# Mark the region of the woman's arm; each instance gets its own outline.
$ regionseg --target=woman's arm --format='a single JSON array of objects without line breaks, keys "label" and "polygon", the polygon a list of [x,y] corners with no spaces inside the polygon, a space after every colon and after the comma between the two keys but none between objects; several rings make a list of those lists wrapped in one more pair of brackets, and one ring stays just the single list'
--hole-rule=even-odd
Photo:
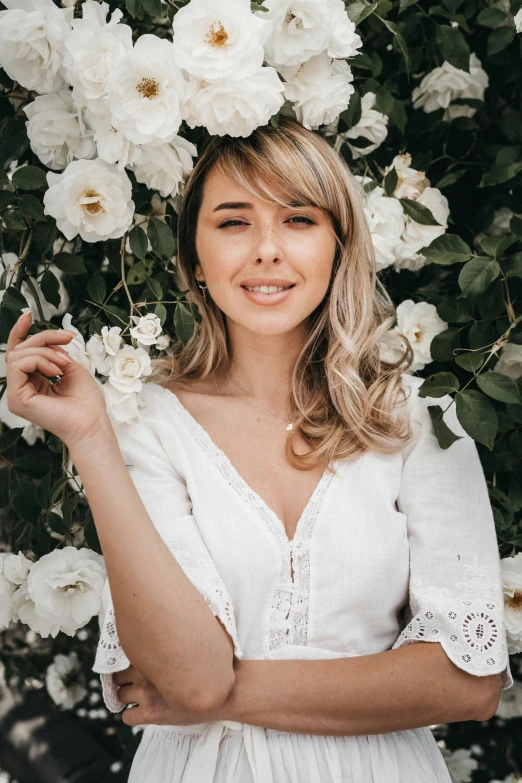
[{"label": "woman's arm", "polygon": [[194,711],[205,711],[219,705],[227,698],[234,681],[232,639],[212,613],[204,598],[188,578],[157,531],[138,493],[126,466],[110,419],[100,421],[97,432],[75,444],[69,444],[70,457],[80,476],[93,516],[104,557],[117,619],[118,635],[125,653],[137,667],[159,690],[166,702],[174,706],[182,704]]},{"label": "woman's arm", "polygon": [[439,643],[418,642],[397,649],[369,655],[325,660],[237,660],[234,665],[236,677],[230,696],[223,706],[205,716],[205,720],[231,720],[287,732],[338,736],[376,734],[464,720],[486,720],[494,714],[498,705],[501,680],[500,674],[479,677],[469,674],[452,663]]}]

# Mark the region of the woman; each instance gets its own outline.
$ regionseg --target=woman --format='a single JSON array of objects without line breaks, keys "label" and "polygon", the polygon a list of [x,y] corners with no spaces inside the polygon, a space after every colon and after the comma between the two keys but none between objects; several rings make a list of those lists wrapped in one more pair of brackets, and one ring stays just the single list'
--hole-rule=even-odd
[{"label": "woman", "polygon": [[[131,768],[130,783],[422,783],[451,780],[429,726],[440,722],[488,719],[496,711],[500,689],[512,685],[505,637],[498,547],[486,483],[474,441],[462,430],[451,404],[444,419],[459,439],[444,451],[438,446],[427,405],[449,406],[450,396],[434,399],[417,394],[422,381],[406,372],[412,361],[411,345],[397,364],[379,362],[378,342],[394,322],[394,306],[379,281],[357,182],[328,143],[290,118],[282,117],[278,128],[261,126],[248,139],[212,138],[200,156],[186,186],[179,216],[178,278],[182,289],[202,309],[199,333],[159,361],[142,390],[139,422],[111,427],[100,390],[84,367],[68,360],[62,347],[71,335],[47,330],[24,340],[29,324],[24,316],[12,329],[7,350],[9,408],[63,438],[84,484],[104,554],[111,591],[94,669],[102,675],[106,705],[122,713],[125,724],[146,725]],[[43,376],[57,373],[51,362],[63,367],[61,381],[51,386]],[[262,284],[285,288],[280,292],[250,290]]]}]

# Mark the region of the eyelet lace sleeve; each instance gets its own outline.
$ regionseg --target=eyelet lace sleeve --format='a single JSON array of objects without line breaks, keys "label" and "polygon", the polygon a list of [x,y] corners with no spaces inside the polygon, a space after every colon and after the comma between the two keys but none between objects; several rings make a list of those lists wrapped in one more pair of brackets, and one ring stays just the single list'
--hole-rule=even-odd
[{"label": "eyelet lace sleeve", "polygon": [[[235,657],[242,658],[232,602],[205,543],[192,512],[192,505],[184,479],[174,467],[154,429],[148,424],[146,415],[142,414],[143,418],[138,424],[119,424],[115,430],[121,451],[140,497],[159,533],[189,579],[202,595],[214,615],[220,620],[232,639]],[[101,675],[102,689],[105,704],[110,711],[117,712],[126,706],[118,698],[118,689],[113,680],[113,674],[126,668],[131,664],[118,639],[117,624],[108,581],[107,580],[105,599],[106,610],[100,625],[100,635],[93,670]]]},{"label": "eyelet lace sleeve", "polygon": [[418,389],[424,379],[409,376],[410,396],[408,403],[416,437],[403,451],[403,466],[397,508],[407,516],[410,555],[409,605],[406,612],[406,624],[392,648],[420,641],[439,642],[454,664],[477,677],[502,672],[502,690],[513,686],[504,625],[504,604],[498,545],[486,481],[475,442],[460,425],[453,404],[444,415],[444,421],[453,432],[461,437],[445,450],[439,446],[428,410],[428,405],[440,405],[444,411],[451,401],[449,394],[440,398],[418,397]]}]

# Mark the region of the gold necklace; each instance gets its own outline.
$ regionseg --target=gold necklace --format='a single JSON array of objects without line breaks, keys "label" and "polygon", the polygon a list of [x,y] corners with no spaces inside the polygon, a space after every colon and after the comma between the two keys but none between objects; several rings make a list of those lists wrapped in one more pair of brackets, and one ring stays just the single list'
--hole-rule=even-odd
[{"label": "gold necklace", "polygon": [[[287,422],[286,430],[290,432],[293,428],[294,425],[293,422],[287,420],[286,417],[282,417],[277,414],[273,411],[254,395],[241,388],[240,386],[231,379],[226,369],[223,368],[225,373],[230,381],[240,390],[244,393],[252,397],[270,412],[277,417]],[[218,394],[220,393],[217,384],[215,372],[213,374],[216,387]]]}]

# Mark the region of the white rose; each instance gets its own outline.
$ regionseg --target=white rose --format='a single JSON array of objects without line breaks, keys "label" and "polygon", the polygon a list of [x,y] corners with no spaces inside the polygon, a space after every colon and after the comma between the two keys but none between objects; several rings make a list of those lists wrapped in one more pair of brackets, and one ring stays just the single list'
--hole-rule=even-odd
[{"label": "white rose", "polygon": [[133,315],[131,317],[135,325],[130,331],[131,336],[144,345],[152,345],[157,343],[157,336],[161,333],[162,329],[161,323],[159,317],[152,313],[147,313],[146,315],[141,317]]},{"label": "white rose", "polygon": [[522,683],[516,680],[514,680],[512,687],[501,691],[498,707],[495,715],[503,719],[509,719],[522,717]]},{"label": "white rose", "polygon": [[284,86],[275,69],[263,66],[254,74],[245,79],[230,81],[226,80],[216,83],[206,82],[190,77],[193,92],[189,103],[190,113],[186,123],[191,127],[205,126],[211,135],[242,137],[249,136],[258,126],[266,124],[274,114],[276,114],[284,102],[283,92]]},{"label": "white rose", "polygon": [[16,589],[13,595],[13,621],[18,621],[29,626],[30,629],[44,638],[47,638],[50,634],[54,639],[60,631],[60,626],[56,623],[43,618],[36,614],[35,609],[35,604],[28,592],[28,583],[26,581]]},{"label": "white rose", "polygon": [[28,118],[26,126],[31,148],[43,163],[51,169],[58,170],[64,169],[73,159],[92,158],[96,153],[92,130],[85,124],[79,107],[74,102],[70,90],[61,90],[54,93],[39,96],[31,103],[23,108]]},{"label": "white rose", "polygon": [[354,56],[358,47],[362,45],[361,39],[355,31],[355,25],[348,17],[342,0],[266,0],[264,4],[269,12],[260,12],[272,25],[272,32],[265,45],[265,58],[267,63],[279,69],[282,66],[293,66],[306,61],[311,57],[324,52],[333,58],[346,58]]},{"label": "white rose", "polygon": [[398,259],[395,263],[395,269],[406,268],[415,271],[427,263],[427,259],[417,252],[423,247],[427,246],[436,238],[444,234],[448,225],[449,209],[448,199],[436,188],[427,187],[416,200],[428,208],[440,225],[436,226],[420,224],[406,214],[405,218],[406,222],[398,252]]},{"label": "white rose", "polygon": [[110,115],[97,116],[88,109],[86,109],[85,116],[87,121],[94,132],[94,140],[99,158],[109,163],[117,163],[119,169],[123,169],[128,166],[130,167],[139,156],[142,148],[130,141],[123,132],[114,128]]},{"label": "white rose", "polygon": [[98,158],[94,160],[80,160],[71,162],[62,174],[47,173],[49,188],[44,194],[44,211],[56,219],[59,230],[70,240],[78,234],[84,241],[92,242],[121,237],[131,225],[134,212],[134,203],[131,198],[132,188],[128,175],[114,164],[110,164]]},{"label": "white rose", "polygon": [[22,584],[26,579],[33,562],[26,557],[21,551],[16,554],[8,554],[4,561],[3,573],[6,579],[16,585]]},{"label": "white rose", "polygon": [[187,96],[187,83],[176,61],[174,45],[165,39],[146,33],[138,39],[133,49],[120,59],[111,73],[111,84],[109,89],[108,104],[110,108],[112,125],[135,144],[162,143],[170,141],[178,132],[182,121],[185,117],[185,104]]},{"label": "white rose", "polygon": [[421,195],[425,188],[429,186],[430,182],[423,171],[419,171],[411,167],[411,162],[412,158],[410,153],[404,153],[395,156],[390,165],[385,168],[385,175],[393,168],[395,168],[398,179],[396,187],[392,195],[396,198],[407,198],[415,201]]},{"label": "white rose", "polygon": [[123,392],[107,381],[102,387],[106,402],[106,406],[111,422],[116,426],[121,423],[133,423],[139,416],[139,410],[143,403],[138,392],[135,391]]},{"label": "white rose", "polygon": [[164,197],[176,195],[181,192],[183,185],[193,168],[193,158],[197,156],[197,146],[180,136],[175,136],[173,140],[169,143],[158,146],[143,145],[138,149],[136,157],[130,168],[134,173],[138,182],[145,184],[148,188],[159,191],[160,195]]},{"label": "white rose", "polygon": [[441,108],[445,109],[443,120],[448,121],[460,116],[472,117],[477,110],[471,106],[461,105],[450,105],[455,99],[468,98],[483,100],[485,90],[489,83],[489,78],[486,72],[482,69],[481,63],[474,52],[470,56],[470,72],[459,69],[445,60],[443,65],[434,69],[423,78],[419,86],[415,87],[412,92],[412,99],[414,108],[422,108],[427,114]]},{"label": "white rose", "polygon": [[108,381],[119,390],[124,393],[133,392],[140,392],[142,387],[141,377],[150,375],[152,371],[151,363],[149,354],[142,348],[135,348],[129,345],[125,345],[113,359]]},{"label": "white rose", "polygon": [[518,33],[522,32],[522,6],[518,11],[514,17],[514,21],[516,29]]},{"label": "white rose", "polygon": [[77,328],[72,325],[72,314],[66,313],[62,320],[62,328],[73,332],[75,336],[67,343],[61,346],[64,351],[69,355],[72,360],[77,362],[83,366],[93,375],[96,369],[94,361],[87,352],[83,336]]},{"label": "white rose", "polygon": [[[361,117],[358,123],[347,131],[342,133],[337,136],[334,147],[336,151],[340,151],[343,142],[347,142],[349,146],[354,160],[364,156],[368,155],[380,146],[386,138],[388,134],[388,124],[389,120],[388,116],[378,111],[373,108],[376,101],[376,94],[372,92],[368,92],[361,98]],[[373,143],[363,148],[358,148],[349,142],[350,139],[355,139],[359,137],[364,137]]]},{"label": "white rose", "polygon": [[409,341],[413,349],[414,359],[409,372],[420,370],[433,361],[430,350],[430,345],[434,337],[447,329],[448,325],[438,316],[435,305],[425,302],[414,303],[413,300],[409,299],[400,303],[396,309],[397,317],[396,331],[402,333]]},{"label": "white rose", "polygon": [[[405,225],[405,216],[401,203],[394,198],[386,197],[383,187],[377,186],[366,194],[361,187],[364,209],[370,230],[376,258],[378,272],[396,262],[401,244],[401,238]],[[369,177],[364,178],[356,174],[356,179],[363,185],[370,181]]]},{"label": "white rose", "polygon": [[0,65],[8,75],[26,89],[33,90],[41,94],[55,91],[67,86],[63,74],[63,63],[64,41],[70,31],[70,25],[74,12],[74,8],[60,9],[50,0],[4,0],[3,4],[8,10],[0,11]]},{"label": "white rose", "polygon": [[110,327],[104,326],[102,329],[102,334],[93,334],[86,343],[86,352],[95,364],[96,371],[103,375],[108,375],[112,364],[112,358],[118,351],[122,343],[121,332],[121,328],[116,326]]},{"label": "white rose", "polygon": [[286,99],[293,102],[293,108],[300,123],[309,130],[316,129],[321,125],[331,123],[343,111],[347,109],[350,98],[354,91],[352,83],[353,75],[349,65],[343,60],[332,60],[327,54],[323,53],[312,57],[304,63],[296,67],[280,67],[280,72],[285,79],[284,92]]},{"label": "white rose", "polygon": [[495,366],[495,371],[500,372],[515,380],[519,379],[522,375],[522,346],[514,343],[507,343],[502,349],[499,360]]},{"label": "white rose", "polygon": [[103,557],[88,548],[78,549],[72,546],[66,546],[43,556],[32,565],[27,581],[28,595],[33,602],[35,615],[46,622],[58,625],[60,630],[70,636],[74,635],[77,630],[87,624],[93,615],[98,614],[101,603],[101,594],[106,575]]},{"label": "white rose", "polygon": [[72,30],[65,41],[64,66],[76,98],[81,104],[86,106],[96,115],[103,115],[108,112],[107,97],[111,71],[115,68],[118,61],[128,52],[132,50],[132,30],[127,24],[119,24],[123,14],[119,8],[113,11],[110,22],[105,21],[110,7],[106,2],[99,3],[95,0],[86,0],[81,5],[83,19],[73,19]]},{"label": "white rose", "polygon": [[264,55],[263,43],[270,31],[270,25],[268,21],[251,13],[250,0],[229,0],[225,3],[220,0],[192,0],[175,14],[173,21],[175,56],[178,66],[194,76],[209,81],[243,78],[256,71],[263,65]]},{"label": "white rose", "polygon": [[46,686],[48,692],[55,704],[66,709],[71,709],[86,696],[88,692],[83,684],[83,677],[81,677],[81,666],[76,652],[72,651],[69,655],[58,654],[54,656],[53,663],[47,667],[45,675]]},{"label": "white rose", "polygon": [[463,748],[451,751],[444,746],[441,750],[443,756],[453,783],[471,783],[472,779],[472,772],[477,769],[479,765],[477,761],[471,757],[471,751]]},{"label": "white rose", "polygon": [[509,655],[522,652],[522,614],[520,610],[522,599],[522,552],[518,552],[516,556],[503,558],[500,562],[504,599],[504,624],[506,631]]}]

